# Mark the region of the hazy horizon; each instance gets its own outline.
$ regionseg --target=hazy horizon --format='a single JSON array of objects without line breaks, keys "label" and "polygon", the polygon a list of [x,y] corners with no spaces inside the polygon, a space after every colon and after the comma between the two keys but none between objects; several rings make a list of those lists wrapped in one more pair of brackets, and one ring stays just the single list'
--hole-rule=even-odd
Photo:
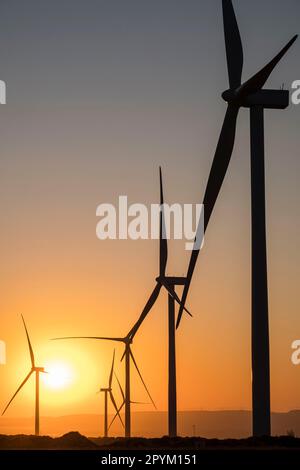
[{"label": "hazy horizon", "polygon": [[[193,436],[194,432],[198,436],[209,438],[242,438],[249,437],[252,431],[251,418],[251,410],[222,410],[216,411],[197,410],[193,411],[178,411],[178,434],[184,436]],[[103,414],[78,414],[58,416],[41,416],[41,435],[59,436],[70,432],[77,431],[88,437],[96,437],[103,436]],[[159,437],[167,434],[167,411],[134,411],[132,415],[133,421],[132,436]],[[272,435],[286,435],[288,431],[293,430],[295,436],[300,436],[300,410],[292,410],[287,413],[272,413]],[[32,424],[34,420],[33,416],[25,419],[15,418],[5,418],[5,422],[0,422],[0,434],[32,434]],[[124,431],[119,422],[115,422],[109,431],[109,436],[114,437],[122,436]],[[113,417],[110,413],[109,420]]]}]

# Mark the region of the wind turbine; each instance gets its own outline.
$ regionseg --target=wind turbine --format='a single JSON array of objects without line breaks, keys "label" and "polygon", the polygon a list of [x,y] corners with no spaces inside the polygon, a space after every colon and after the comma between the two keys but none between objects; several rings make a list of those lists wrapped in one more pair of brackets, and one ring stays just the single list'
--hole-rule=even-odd
[{"label": "wind turbine", "polygon": [[36,379],[36,384],[35,405],[35,435],[38,436],[40,427],[39,424],[39,373],[46,373],[45,369],[41,367],[37,367],[35,364],[35,360],[33,351],[31,343],[26,325],[22,315],[22,319],[26,333],[29,350],[31,361],[31,370],[25,378],[7,405],[2,413],[3,416],[9,406],[19,392],[29,379],[32,374],[35,373]]},{"label": "wind turbine", "polygon": [[[136,323],[129,334],[132,339],[138,329],[155,303],[163,286],[168,294],[168,433],[171,438],[177,435],[177,392],[176,369],[176,351],[175,328],[175,302],[181,305],[181,301],[175,290],[177,286],[186,286],[186,277],[170,276],[166,276],[166,269],[168,257],[168,251],[166,230],[165,223],[164,205],[163,184],[161,167],[159,168],[160,184],[160,232],[159,275],[156,279],[156,284],[152,293],[145,307]],[[192,316],[185,306],[182,306],[182,310]]]},{"label": "wind turbine", "polygon": [[[124,356],[125,358],[125,436],[130,438],[131,432],[131,427],[130,410],[131,406],[130,395],[130,360],[132,360],[150,399],[153,405],[155,405],[143,379],[137,365],[131,350],[131,344],[139,328],[156,301],[163,286],[168,294],[168,318],[169,332],[168,339],[169,345],[168,372],[169,376],[168,387],[168,427],[170,436],[176,436],[177,432],[177,404],[176,381],[176,360],[175,337],[175,301],[180,305],[180,299],[175,291],[176,286],[181,285],[185,285],[186,279],[185,277],[166,276],[166,269],[168,254],[164,213],[163,207],[164,203],[163,190],[162,173],[160,167],[159,171],[160,179],[160,203],[161,207],[160,216],[160,235],[159,274],[156,280],[156,284],[139,318],[133,327],[125,337],[75,337],[55,338],[55,340],[60,339],[93,339],[123,342],[125,346]],[[191,313],[184,307],[183,309],[191,316]]]},{"label": "wind turbine", "polygon": [[[243,49],[239,29],[231,0],[222,0],[226,53],[230,88],[221,95],[228,104],[226,114],[214,157],[204,197],[204,232],[206,229],[230,162],[234,144],[238,113],[241,107],[250,108],[251,160],[251,209],[252,231],[252,390],[253,412],[253,436],[270,435],[270,389],[269,356],[268,300],[265,207],[264,135],[264,109],[286,109],[289,104],[289,92],[285,90],[268,90],[263,88],[273,70],[299,36],[294,36],[270,62],[257,73],[244,83],[241,82],[243,63]],[[187,274],[187,278],[182,297],[182,301],[177,320],[177,327],[179,326],[199,252],[198,248],[192,252]]]},{"label": "wind turbine", "polygon": [[133,339],[130,335],[131,329],[129,333],[126,337],[92,337],[88,336],[82,337],[72,337],[54,338],[54,340],[73,339],[84,339],[103,340],[122,343],[124,344],[124,352],[122,357],[122,361],[125,357],[125,437],[131,437],[131,404],[132,402],[130,396],[131,392],[130,381],[130,370],[131,361],[136,369],[142,383],[154,407],[156,408],[155,404],[152,398],[145,382],[142,376],[132,351],[131,346]]},{"label": "wind turbine", "polygon": [[[123,399],[122,403],[118,410],[118,413],[115,414],[108,428],[108,431],[112,425],[120,412],[125,405],[126,403],[126,399],[124,391],[119,380],[115,372],[115,377],[118,383],[119,388]],[[132,401],[131,399],[130,403],[132,404],[136,404],[147,405],[150,403],[141,402],[137,401]]]},{"label": "wind turbine", "polygon": [[104,393],[104,437],[108,437],[108,396],[116,412],[116,416],[118,416],[120,420],[123,427],[124,427],[124,424],[120,415],[112,390],[112,382],[114,373],[115,351],[116,350],[114,350],[112,363],[109,378],[108,387],[106,388],[102,388],[98,391]]}]

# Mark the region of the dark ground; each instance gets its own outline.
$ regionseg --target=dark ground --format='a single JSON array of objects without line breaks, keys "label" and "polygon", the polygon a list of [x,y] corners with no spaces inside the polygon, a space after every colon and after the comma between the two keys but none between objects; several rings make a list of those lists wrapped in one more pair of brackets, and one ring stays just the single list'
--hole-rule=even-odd
[{"label": "dark ground", "polygon": [[198,437],[182,437],[170,438],[166,436],[159,438],[150,438],[134,437],[129,439],[121,437],[117,438],[108,437],[90,438],[83,436],[77,432],[70,432],[60,437],[54,438],[47,436],[21,435],[0,435],[0,450],[108,450],[189,450],[193,451],[198,450],[245,450],[273,450],[277,449],[286,450],[300,450],[300,438],[289,436],[268,437],[258,438],[250,437],[246,439],[209,439]]},{"label": "dark ground", "polygon": [[[31,467],[39,466],[44,464],[64,466],[68,468],[75,463],[77,468],[95,468],[99,465],[103,467],[120,465],[124,468],[134,468],[144,466],[146,461],[152,465],[159,465],[166,464],[174,466],[175,461],[162,463],[159,459],[162,457],[179,459],[185,456],[195,456],[196,465],[192,461],[190,465],[203,468],[252,468],[258,464],[263,468],[287,468],[291,465],[296,465],[295,468],[299,468],[300,456],[300,438],[289,436],[262,438],[234,439],[207,439],[199,437],[155,438],[150,439],[142,438],[87,438],[76,432],[72,432],[57,438],[52,438],[48,436],[16,435],[0,435],[0,465],[31,465]],[[128,456],[135,457],[135,463],[129,466],[128,462],[113,462],[109,464],[104,460],[110,458],[119,459],[128,458]],[[153,460],[154,455],[158,455],[157,460]],[[178,460],[176,464],[182,464]]]}]

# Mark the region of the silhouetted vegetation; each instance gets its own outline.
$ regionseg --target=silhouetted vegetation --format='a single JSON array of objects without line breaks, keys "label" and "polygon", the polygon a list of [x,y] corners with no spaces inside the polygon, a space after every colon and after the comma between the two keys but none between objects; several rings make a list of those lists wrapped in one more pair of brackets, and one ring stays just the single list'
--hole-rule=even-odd
[{"label": "silhouetted vegetation", "polygon": [[300,438],[289,435],[274,437],[264,437],[258,438],[252,437],[245,439],[209,439],[198,437],[179,437],[171,438],[167,436],[149,439],[140,437],[130,438],[88,438],[76,432],[71,432],[57,438],[52,438],[48,436],[20,435],[8,436],[4,435],[0,435],[0,449],[12,449],[45,450],[50,449],[92,450],[120,450],[129,449],[136,450],[151,449],[156,450],[160,449],[169,450],[179,449],[192,450],[239,450],[278,449],[296,449],[300,450]]}]

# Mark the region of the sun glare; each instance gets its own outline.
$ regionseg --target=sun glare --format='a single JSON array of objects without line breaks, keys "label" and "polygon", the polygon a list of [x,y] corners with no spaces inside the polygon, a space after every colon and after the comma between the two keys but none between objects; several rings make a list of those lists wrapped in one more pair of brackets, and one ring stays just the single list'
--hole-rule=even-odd
[{"label": "sun glare", "polygon": [[66,388],[72,384],[74,378],[74,374],[71,366],[66,363],[60,362],[50,362],[47,364],[45,364],[45,371],[48,373],[42,374],[44,384],[49,388],[54,389],[59,389]]}]

